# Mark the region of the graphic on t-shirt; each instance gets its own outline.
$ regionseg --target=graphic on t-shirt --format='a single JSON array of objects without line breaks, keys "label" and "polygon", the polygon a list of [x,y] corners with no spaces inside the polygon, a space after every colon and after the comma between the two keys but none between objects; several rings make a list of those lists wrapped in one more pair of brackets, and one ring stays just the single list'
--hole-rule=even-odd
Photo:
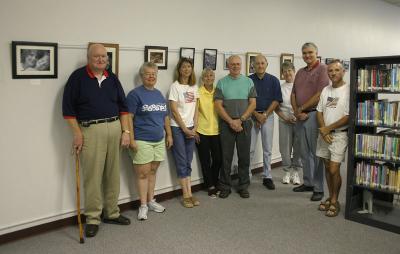
[{"label": "graphic on t-shirt", "polygon": [[195,102],[195,96],[193,92],[186,92],[183,94],[185,99],[185,103],[190,103]]},{"label": "graphic on t-shirt", "polygon": [[147,112],[158,111],[167,111],[167,107],[165,103],[158,103],[156,104],[150,104],[152,105],[144,104],[142,107],[142,112],[146,112],[147,110]]},{"label": "graphic on t-shirt", "polygon": [[326,107],[331,108],[336,108],[336,107],[338,103],[339,99],[338,97],[334,98],[333,97],[329,97],[328,96],[327,101]]}]

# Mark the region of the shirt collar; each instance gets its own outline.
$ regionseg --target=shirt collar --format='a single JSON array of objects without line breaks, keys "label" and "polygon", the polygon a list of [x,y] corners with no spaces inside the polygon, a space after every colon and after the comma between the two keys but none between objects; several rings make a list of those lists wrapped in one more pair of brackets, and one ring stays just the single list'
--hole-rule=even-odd
[{"label": "shirt collar", "polygon": [[[95,79],[95,76],[91,69],[90,68],[88,64],[86,67],[86,71],[89,77],[93,79],[94,77]],[[109,74],[107,70],[105,70],[104,69],[103,74],[106,78],[109,77]]]},{"label": "shirt collar", "polygon": [[316,63],[315,63],[310,67],[312,68],[308,68],[308,66],[305,67],[306,72],[307,71],[311,71],[320,65],[320,63],[317,59]]},{"label": "shirt collar", "polygon": [[209,94],[213,94],[215,90],[215,89],[214,85],[213,88],[211,92],[207,90],[204,86],[203,84],[200,88],[201,89],[205,92]]}]

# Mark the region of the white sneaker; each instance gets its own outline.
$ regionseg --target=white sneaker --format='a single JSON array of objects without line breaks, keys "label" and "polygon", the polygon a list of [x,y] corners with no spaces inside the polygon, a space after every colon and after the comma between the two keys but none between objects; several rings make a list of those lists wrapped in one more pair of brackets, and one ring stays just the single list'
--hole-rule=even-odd
[{"label": "white sneaker", "polygon": [[293,186],[294,185],[300,185],[301,181],[300,183],[300,178],[298,174],[298,172],[294,172],[291,177],[292,179]]},{"label": "white sneaker", "polygon": [[152,211],[159,213],[161,213],[165,211],[165,207],[164,207],[155,201],[155,199],[154,199],[149,202],[148,203],[147,205],[149,210]]},{"label": "white sneaker", "polygon": [[284,184],[286,184],[290,183],[290,172],[286,172],[282,180],[283,185]]},{"label": "white sneaker", "polygon": [[148,206],[146,205],[141,205],[139,208],[138,217],[137,215],[138,220],[147,220]]}]

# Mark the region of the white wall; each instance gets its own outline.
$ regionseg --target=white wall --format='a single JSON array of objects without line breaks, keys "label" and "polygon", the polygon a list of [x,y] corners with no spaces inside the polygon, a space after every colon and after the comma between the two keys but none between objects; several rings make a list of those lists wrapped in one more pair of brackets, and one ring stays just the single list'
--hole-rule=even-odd
[{"label": "white wall", "polygon": [[[295,1],[283,0],[279,1],[265,0],[232,1],[226,0],[181,1],[175,0],[141,1],[80,1],[76,0],[64,1],[40,0],[33,1],[3,0],[0,12],[1,35],[0,40],[0,107],[1,111],[0,166],[0,235],[17,230],[72,215],[74,211],[74,178],[73,159],[70,154],[71,133],[62,117],[61,100],[64,84],[72,71],[85,63],[85,47],[89,41],[120,43],[120,78],[126,92],[130,91],[137,81],[137,69],[143,61],[143,45],[157,45],[170,47],[168,71],[160,71],[158,88],[165,93],[172,80],[172,70],[178,61],[178,47],[194,47],[198,50],[195,61],[196,73],[200,73],[202,65],[202,48],[216,48],[221,52],[262,52],[269,55],[269,72],[278,76],[280,53],[296,53],[295,63],[298,69],[304,65],[299,55],[302,42],[313,41],[320,47],[320,56],[347,59],[351,57],[400,54],[398,26],[400,22],[399,8],[377,0],[351,0],[325,1],[311,0]],[[59,42],[59,79],[33,81],[11,79],[11,55],[10,44],[12,40]],[[126,154],[123,155],[120,203],[137,198],[133,174]],[[175,169],[170,157],[162,164],[158,172],[157,193],[164,192],[176,188],[177,184]],[[218,54],[217,79],[227,74],[222,68],[223,56]],[[193,183],[199,183],[200,177],[198,163],[194,161]],[[277,138],[274,142],[273,159],[279,160]],[[262,160],[260,151],[257,155],[257,167]]]}]

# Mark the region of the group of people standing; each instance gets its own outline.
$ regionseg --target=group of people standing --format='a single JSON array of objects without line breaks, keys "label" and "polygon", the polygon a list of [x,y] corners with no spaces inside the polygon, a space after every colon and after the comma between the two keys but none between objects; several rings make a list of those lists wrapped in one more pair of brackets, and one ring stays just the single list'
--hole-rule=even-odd
[{"label": "group of people standing", "polygon": [[[129,154],[136,176],[140,202],[138,220],[147,220],[148,211],[164,212],[165,208],[154,199],[154,192],[157,169],[165,157],[166,148],[171,149],[183,195],[183,206],[187,208],[199,206],[200,202],[193,194],[191,188],[191,176],[194,147],[197,146],[204,182],[210,197],[228,198],[232,191],[231,169],[235,146],[238,154],[238,182],[237,191],[241,198],[249,198],[250,172],[250,163],[254,156],[258,136],[260,132],[263,150],[263,185],[270,190],[275,189],[271,173],[271,158],[275,111],[279,117],[279,142],[285,174],[282,180],[286,184],[291,182],[299,186],[293,189],[297,192],[314,191],[311,200],[321,200],[323,196],[322,165],[317,158],[317,154],[324,159],[330,196],[318,208],[335,217],[339,209],[337,198],[341,183],[339,169],[347,144],[345,129],[348,104],[344,104],[346,88],[342,88],[337,98],[323,92],[329,83],[328,74],[333,84],[343,86],[344,67],[338,62],[330,64],[328,68],[317,60],[317,47],[312,43],[305,43],[302,48],[303,58],[307,65],[296,74],[292,63],[284,63],[283,72],[286,81],[282,86],[276,77],[266,72],[268,61],[264,55],[257,55],[255,62],[255,73],[248,77],[241,74],[241,58],[235,54],[228,59],[229,74],[219,80],[214,87],[215,75],[212,69],[207,68],[202,71],[200,88],[196,87],[196,80],[192,59],[181,58],[176,67],[174,78],[166,99],[156,87],[158,69],[156,63],[144,62],[139,71],[143,84],[130,91],[126,97],[118,79],[113,73],[106,71],[107,61],[106,49],[100,44],[94,44],[89,47],[87,56],[88,64],[72,73],[65,87],[63,101],[63,114],[73,132],[73,148],[76,153],[80,154],[83,167],[86,225],[85,234],[90,237],[97,235],[100,222],[129,225],[131,221],[120,214],[117,204],[119,193],[119,155],[122,147],[129,148]],[[299,170],[303,168],[303,182],[300,186]],[[343,112],[330,109],[340,106]]]}]

